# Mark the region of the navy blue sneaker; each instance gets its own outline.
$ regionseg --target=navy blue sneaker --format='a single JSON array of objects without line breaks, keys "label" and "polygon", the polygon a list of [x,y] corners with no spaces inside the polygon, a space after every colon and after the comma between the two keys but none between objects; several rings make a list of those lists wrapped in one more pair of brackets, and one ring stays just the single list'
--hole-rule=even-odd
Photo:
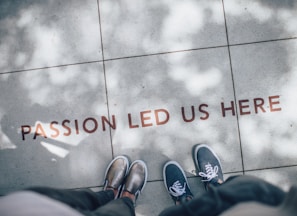
[{"label": "navy blue sneaker", "polygon": [[206,183],[205,184],[205,188],[208,189],[209,184],[217,185],[223,183],[224,180],[220,160],[216,154],[208,145],[204,144],[198,144],[193,147],[193,156],[196,168],[200,177],[202,177],[202,182]]},{"label": "navy blue sneaker", "polygon": [[175,205],[179,204],[180,202],[184,202],[189,200],[193,198],[193,194],[191,193],[187,178],[183,170],[179,164],[175,161],[169,161],[164,165],[163,170],[163,175],[165,186],[167,190],[171,196],[174,201]]}]

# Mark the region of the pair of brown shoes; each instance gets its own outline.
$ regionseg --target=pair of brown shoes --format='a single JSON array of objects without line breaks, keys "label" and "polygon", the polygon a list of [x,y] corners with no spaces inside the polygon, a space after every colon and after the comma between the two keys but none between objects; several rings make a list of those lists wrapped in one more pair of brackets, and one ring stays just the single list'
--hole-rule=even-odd
[{"label": "pair of brown shoes", "polygon": [[144,188],[147,180],[147,167],[144,161],[140,160],[136,160],[130,165],[129,159],[125,156],[117,156],[111,161],[106,170],[104,180],[104,186],[103,190],[110,189],[116,190],[117,194],[115,195],[115,199],[122,197],[122,193],[125,191],[135,196],[135,200],[132,201],[135,203],[137,198]]}]

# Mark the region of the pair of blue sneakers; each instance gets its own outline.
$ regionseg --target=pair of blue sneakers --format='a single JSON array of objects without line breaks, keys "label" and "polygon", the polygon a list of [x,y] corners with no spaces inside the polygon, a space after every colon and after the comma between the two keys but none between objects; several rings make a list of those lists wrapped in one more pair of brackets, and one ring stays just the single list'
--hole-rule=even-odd
[{"label": "pair of blue sneakers", "polygon": [[[210,184],[216,185],[223,183],[224,180],[220,161],[218,157],[212,149],[208,145],[204,144],[198,144],[193,147],[193,158],[195,165],[197,171],[199,176],[202,177],[202,182],[204,182],[206,190],[207,190]],[[175,203],[177,205],[181,203],[192,199],[193,195],[191,191],[188,183],[187,178],[183,170],[179,164],[175,161],[168,161],[164,166],[163,170],[163,174],[165,186]]]}]

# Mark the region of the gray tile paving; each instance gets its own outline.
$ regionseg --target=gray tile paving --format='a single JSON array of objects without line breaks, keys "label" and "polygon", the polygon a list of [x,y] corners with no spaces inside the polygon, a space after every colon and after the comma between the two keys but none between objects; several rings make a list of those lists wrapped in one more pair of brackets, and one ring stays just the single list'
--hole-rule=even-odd
[{"label": "gray tile paving", "polygon": [[[161,179],[160,172],[154,168],[159,167],[169,159],[179,160],[187,171],[195,170],[191,155],[192,146],[197,143],[207,143],[216,148],[219,154],[224,155],[228,152],[228,157],[222,158],[226,172],[242,170],[241,163],[234,163],[234,160],[241,161],[239,143],[237,128],[236,118],[231,115],[222,117],[221,102],[228,104],[234,99],[231,75],[229,68],[228,53],[226,48],[214,49],[147,57],[106,62],[106,67],[110,112],[118,119],[117,128],[113,132],[113,145],[115,154],[125,153],[134,159],[141,158],[147,161],[150,172],[149,180]],[[192,115],[191,106],[192,106],[196,116]],[[156,110],[160,119],[155,119]]]},{"label": "gray tile paving", "polygon": [[297,29],[296,25],[297,7],[296,1],[292,0],[281,1],[275,0],[260,0],[262,1],[254,0],[250,1],[240,0],[224,0],[228,32],[230,44],[245,43],[258,41],[271,40],[294,37],[297,37]]},{"label": "gray tile paving", "polygon": [[80,62],[93,61],[102,59],[98,15],[98,7],[95,0],[80,1],[76,0],[62,1],[63,0],[53,1],[36,1],[32,0],[22,1],[15,1],[3,0],[0,4],[0,34],[1,38],[0,51],[0,71],[3,72],[26,69],[39,68]]},{"label": "gray tile paving", "polygon": [[[109,132],[103,131],[100,116],[107,116],[107,111],[102,67],[102,63],[91,64],[63,67],[10,74],[0,77],[0,99],[1,109],[0,114],[1,122],[0,168],[2,177],[0,179],[0,192],[10,189],[17,189],[34,185],[44,185],[73,188],[98,185],[99,173],[93,170],[104,170],[109,161],[112,157]],[[3,92],[10,92],[4,95]],[[77,104],[84,104],[82,107]]]},{"label": "gray tile paving", "polygon": [[262,170],[250,171],[246,172],[246,174],[256,176],[275,185],[276,185],[284,190],[289,190],[289,189],[292,185],[292,183],[296,183],[296,178],[297,166],[294,166],[290,167],[285,167],[269,169]]},{"label": "gray tile paving", "polygon": [[[101,190],[105,168],[111,159],[117,155],[128,154],[132,160],[143,159],[148,163],[149,181],[138,201],[136,209],[137,215],[156,215],[165,208],[173,204],[163,185],[162,167],[165,162],[172,159],[178,161],[185,170],[195,195],[202,194],[201,183],[196,175],[191,153],[192,146],[197,143],[206,143],[213,147],[221,159],[225,177],[237,174],[247,174],[256,175],[286,189],[297,180],[296,133],[297,116],[295,110],[297,103],[295,95],[297,74],[296,70],[297,30],[295,22],[297,14],[295,1],[236,0],[194,1],[126,1],[89,0],[82,2],[77,0],[57,1],[14,1],[2,0],[0,4],[0,194],[33,185],[73,188],[90,188]],[[227,36],[231,45],[227,45]]]},{"label": "gray tile paving", "polygon": [[100,2],[104,48],[104,54],[106,59],[130,56],[189,49],[213,46],[227,45],[222,4],[221,0],[214,0],[210,2],[203,0],[194,1],[190,0],[183,1],[173,0],[164,0],[149,2],[144,0],[140,1],[133,1],[132,5],[129,0],[120,0],[114,1],[102,0]]},{"label": "gray tile paving", "polygon": [[297,120],[297,115],[294,110],[296,106],[297,102],[293,92],[296,92],[296,62],[293,60],[297,54],[296,49],[297,45],[296,40],[290,40],[286,41],[272,42],[257,44],[232,47],[231,52],[233,67],[236,94],[238,101],[238,106],[242,107],[242,114],[239,118],[243,155],[245,169],[258,169],[272,167],[291,165],[297,165],[297,160],[296,137],[295,133]]}]

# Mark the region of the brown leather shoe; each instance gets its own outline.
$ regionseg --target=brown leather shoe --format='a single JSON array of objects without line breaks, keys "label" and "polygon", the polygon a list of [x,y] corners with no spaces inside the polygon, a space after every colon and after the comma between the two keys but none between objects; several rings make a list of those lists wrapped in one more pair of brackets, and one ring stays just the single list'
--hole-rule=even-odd
[{"label": "brown leather shoe", "polygon": [[129,159],[125,156],[117,156],[111,161],[106,170],[104,180],[104,186],[103,190],[105,190],[109,188],[114,189],[118,191],[116,195],[115,196],[115,200],[119,196],[121,189],[123,183],[126,175],[127,175],[129,166]]},{"label": "brown leather shoe", "polygon": [[144,161],[140,160],[136,160],[131,164],[126,178],[124,183],[122,192],[125,191],[126,191],[135,196],[135,200],[134,201],[133,199],[134,205],[139,195],[142,191],[147,181],[147,167]]}]

